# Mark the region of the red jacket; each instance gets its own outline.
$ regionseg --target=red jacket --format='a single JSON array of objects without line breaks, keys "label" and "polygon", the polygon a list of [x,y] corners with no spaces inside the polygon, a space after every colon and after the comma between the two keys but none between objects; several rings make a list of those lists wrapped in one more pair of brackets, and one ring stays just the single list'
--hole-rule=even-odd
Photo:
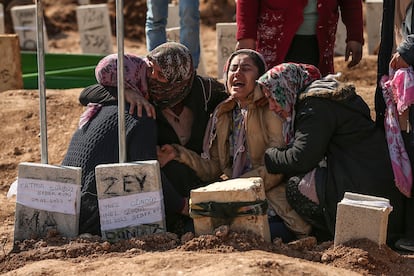
[{"label": "red jacket", "polygon": [[[268,66],[270,68],[283,62],[288,51],[292,40],[296,32],[303,21],[303,9],[307,4],[307,0],[237,0],[237,40],[249,38],[256,40],[257,50],[264,55]],[[339,15],[339,7],[341,11],[342,18],[347,30],[347,37],[344,43],[351,40],[363,43],[363,27],[362,4],[362,0],[318,0],[317,6],[318,12],[317,33],[317,38],[319,43],[320,55],[319,63],[318,67],[323,75],[334,72],[333,58],[336,32]]]}]

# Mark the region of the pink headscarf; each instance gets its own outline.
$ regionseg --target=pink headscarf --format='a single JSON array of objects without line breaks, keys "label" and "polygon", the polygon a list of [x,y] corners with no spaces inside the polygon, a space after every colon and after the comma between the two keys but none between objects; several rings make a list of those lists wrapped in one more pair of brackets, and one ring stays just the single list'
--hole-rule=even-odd
[{"label": "pink headscarf", "polygon": [[[124,84],[126,88],[131,89],[139,93],[146,98],[148,98],[147,71],[147,63],[141,58],[132,54],[124,54]],[[101,59],[95,69],[95,75],[97,80],[99,84],[106,86],[110,86],[114,87],[118,86],[117,81],[117,66],[118,54],[111,54]]]}]

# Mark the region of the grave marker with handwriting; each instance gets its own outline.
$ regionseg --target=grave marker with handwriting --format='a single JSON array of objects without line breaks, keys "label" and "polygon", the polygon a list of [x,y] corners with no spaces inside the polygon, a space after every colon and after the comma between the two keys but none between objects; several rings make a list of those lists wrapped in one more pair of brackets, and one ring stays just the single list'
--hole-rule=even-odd
[{"label": "grave marker with handwriting", "polygon": [[[11,14],[13,23],[13,27],[15,32],[19,37],[20,45],[21,50],[36,51],[37,47],[37,24],[36,5],[24,5],[20,6],[15,6],[11,8]],[[43,29],[44,35],[43,34],[44,41],[44,50],[48,52],[48,40],[45,25]]]},{"label": "grave marker with handwriting", "polygon": [[63,236],[68,237],[74,237],[78,235],[80,204],[81,168],[54,166],[46,164],[39,164],[23,162],[19,164],[16,202],[14,242],[26,239],[46,237],[50,231],[56,231]]},{"label": "grave marker with handwriting", "polygon": [[218,79],[223,79],[223,71],[224,65],[229,56],[234,52],[237,41],[236,38],[237,25],[233,21],[233,23],[216,23],[217,55],[217,62],[218,68],[217,66]]},{"label": "grave marker with handwriting", "polygon": [[102,237],[110,242],[114,242],[140,236],[166,231],[163,198],[160,171],[158,161],[154,160],[129,163],[100,165],[95,168]]},{"label": "grave marker with handwriting", "polygon": [[83,5],[76,8],[77,21],[79,30],[81,48],[83,53],[94,54],[109,54],[113,53],[113,45],[110,21],[109,12],[107,4],[97,4],[93,5]]}]

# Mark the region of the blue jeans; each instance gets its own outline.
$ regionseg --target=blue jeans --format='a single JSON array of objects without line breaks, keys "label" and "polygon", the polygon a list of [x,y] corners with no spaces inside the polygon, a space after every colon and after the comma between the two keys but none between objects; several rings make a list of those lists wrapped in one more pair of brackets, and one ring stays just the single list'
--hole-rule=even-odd
[{"label": "blue jeans", "polygon": [[[199,0],[180,0],[179,3],[180,29],[180,42],[189,49],[193,59],[194,68],[197,68],[199,63],[200,53],[199,26],[200,19],[199,6]],[[166,29],[168,14],[168,0],[147,0],[146,31],[146,42],[148,51],[152,50],[158,46],[166,42]]]}]

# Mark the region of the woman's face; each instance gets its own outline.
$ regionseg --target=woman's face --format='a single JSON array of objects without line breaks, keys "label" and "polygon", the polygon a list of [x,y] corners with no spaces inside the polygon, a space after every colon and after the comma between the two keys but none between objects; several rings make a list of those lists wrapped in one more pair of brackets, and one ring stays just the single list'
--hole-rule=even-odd
[{"label": "woman's face", "polygon": [[253,60],[246,54],[239,54],[232,59],[229,68],[227,75],[227,84],[228,92],[234,97],[242,104],[247,100],[247,96],[253,92],[256,84],[256,80],[259,78],[258,68],[255,64]]},{"label": "woman's face", "polygon": [[286,114],[285,110],[281,107],[279,103],[273,98],[270,91],[265,86],[261,86],[263,92],[265,96],[268,100],[269,105],[269,109],[283,118],[286,118],[288,114]]},{"label": "woman's face", "polygon": [[148,69],[149,69],[148,73],[148,77],[159,82],[163,83],[167,83],[168,81],[165,76],[164,76],[160,67],[155,61],[149,60],[148,63]]}]

